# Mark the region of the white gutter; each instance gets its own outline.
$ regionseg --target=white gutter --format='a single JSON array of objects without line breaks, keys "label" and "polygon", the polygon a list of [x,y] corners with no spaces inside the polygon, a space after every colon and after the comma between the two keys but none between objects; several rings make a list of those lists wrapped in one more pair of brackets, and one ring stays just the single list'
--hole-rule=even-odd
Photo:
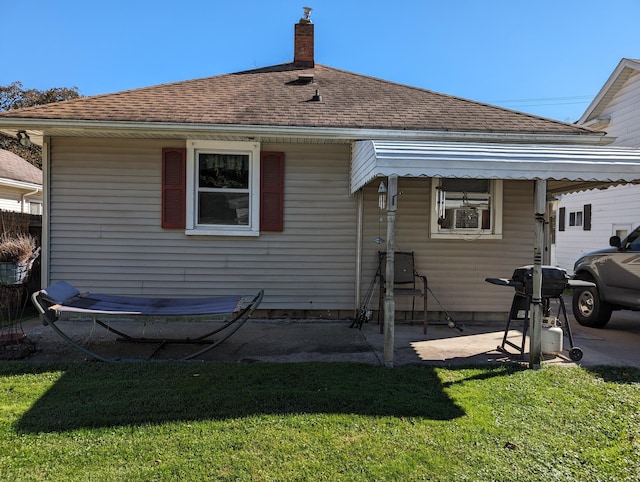
[{"label": "white gutter", "polygon": [[564,134],[489,132],[469,132],[463,131],[372,129],[317,127],[284,126],[199,124],[189,123],[97,121],[84,120],[38,119],[0,117],[0,128],[39,130],[45,135],[52,135],[51,130],[81,130],[85,134],[95,133],[95,137],[115,137],[124,133],[134,137],[151,137],[157,135],[177,134],[185,138],[193,138],[194,134],[216,134],[237,135],[249,137],[272,136],[293,138],[298,137],[339,140],[360,140],[365,139],[465,141],[512,143],[536,143],[559,144],[602,145],[610,144],[616,138],[606,137],[604,133]]},{"label": "white gutter", "polygon": [[[361,303],[360,295],[362,286],[362,268],[364,220],[364,197],[362,189],[355,194],[357,199],[356,226],[356,263],[355,270],[356,268],[355,277],[356,282],[355,291],[355,306],[360,309]],[[354,316],[358,315],[357,311]]]},{"label": "white gutter", "polygon": [[0,185],[17,188],[24,189],[42,189],[41,185],[33,183],[5,178],[0,178]]},{"label": "white gutter", "polygon": [[22,195],[21,206],[22,212],[25,213],[26,202],[26,198],[33,195],[38,193],[38,192],[42,191],[42,187],[37,187],[37,188],[30,192],[28,192]]},{"label": "white gutter", "polygon": [[41,288],[43,289],[50,285],[50,257],[49,253],[50,249],[50,216],[49,212],[51,187],[50,180],[50,139],[47,137],[43,137],[42,150],[42,159],[43,187],[48,188],[44,191],[43,202],[42,224],[41,241]]}]

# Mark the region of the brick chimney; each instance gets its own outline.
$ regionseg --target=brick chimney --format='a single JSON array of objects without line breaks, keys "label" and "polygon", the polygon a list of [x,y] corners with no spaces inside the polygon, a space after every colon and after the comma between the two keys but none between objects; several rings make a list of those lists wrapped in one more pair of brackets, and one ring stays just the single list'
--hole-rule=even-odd
[{"label": "brick chimney", "polygon": [[304,7],[304,15],[295,26],[294,33],[294,66],[302,68],[313,68],[315,64],[314,59],[314,26],[310,19],[310,13],[312,8],[308,7]]}]

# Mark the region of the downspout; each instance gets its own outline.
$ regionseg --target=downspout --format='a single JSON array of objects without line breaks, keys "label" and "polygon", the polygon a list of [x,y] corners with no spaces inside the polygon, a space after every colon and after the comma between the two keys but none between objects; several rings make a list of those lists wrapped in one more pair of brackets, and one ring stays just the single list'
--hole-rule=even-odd
[{"label": "downspout", "polygon": [[42,188],[37,188],[31,192],[26,193],[22,195],[21,205],[21,209],[22,213],[25,213],[26,202],[26,198],[35,194],[36,194],[42,190]]},{"label": "downspout", "polygon": [[41,245],[41,288],[46,288],[50,283],[50,192],[50,137],[44,137],[42,147],[43,194],[42,234]]},{"label": "downspout", "polygon": [[361,281],[362,271],[363,243],[363,239],[364,197],[363,189],[361,189],[356,192],[357,201],[356,226],[356,255],[355,278],[355,307],[354,317],[356,314],[357,310],[360,306]]}]

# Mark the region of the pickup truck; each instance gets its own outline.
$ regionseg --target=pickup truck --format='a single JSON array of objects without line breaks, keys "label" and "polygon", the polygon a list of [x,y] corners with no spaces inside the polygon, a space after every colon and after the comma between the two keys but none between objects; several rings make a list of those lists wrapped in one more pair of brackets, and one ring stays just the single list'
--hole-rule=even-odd
[{"label": "pickup truck", "polygon": [[589,281],[595,283],[595,287],[582,287],[573,289],[572,305],[574,317],[581,325],[590,327],[601,328],[607,324],[614,310],[640,310],[640,225],[623,240],[616,236],[612,236],[609,241],[611,247],[584,254],[576,262],[574,266],[574,279]]}]

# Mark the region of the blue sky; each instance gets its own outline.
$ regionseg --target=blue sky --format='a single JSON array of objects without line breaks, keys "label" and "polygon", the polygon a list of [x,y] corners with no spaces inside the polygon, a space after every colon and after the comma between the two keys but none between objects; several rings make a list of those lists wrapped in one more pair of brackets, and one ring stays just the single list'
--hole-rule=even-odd
[{"label": "blue sky", "polygon": [[95,95],[170,82],[212,76],[289,62],[293,59],[293,27],[307,5],[313,8],[311,18],[315,25],[315,62],[353,72],[570,122],[576,122],[622,58],[640,58],[640,0],[538,0],[529,3],[518,0],[299,0],[152,0],[79,1],[75,0],[0,0],[2,23],[0,37],[5,53],[0,70],[0,86],[19,80],[26,88],[77,87],[82,95]]}]

